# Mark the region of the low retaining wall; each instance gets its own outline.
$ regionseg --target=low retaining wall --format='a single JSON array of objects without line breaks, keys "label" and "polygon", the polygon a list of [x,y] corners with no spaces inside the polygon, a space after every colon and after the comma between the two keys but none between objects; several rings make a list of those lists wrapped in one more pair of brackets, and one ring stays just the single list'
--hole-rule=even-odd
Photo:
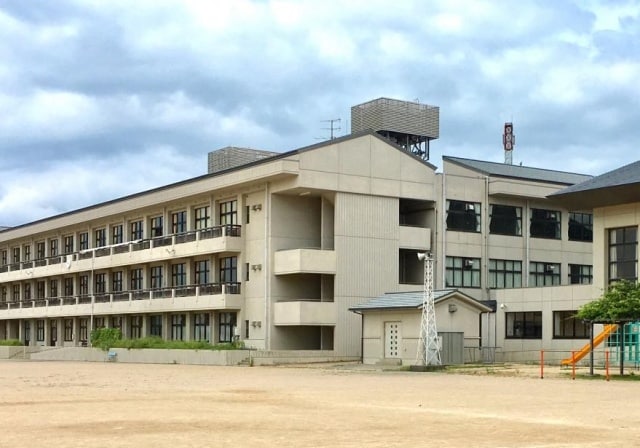
[{"label": "low retaining wall", "polygon": [[176,364],[211,365],[236,365],[249,359],[249,350],[179,350],[157,349],[131,349],[115,348],[106,352],[96,348],[68,347],[32,354],[29,358],[37,360],[72,361],[90,361],[101,362],[108,361],[126,363]]},{"label": "low retaining wall", "polygon": [[0,359],[12,359],[23,358],[25,351],[25,347],[21,346],[0,346]]},{"label": "low retaining wall", "polygon": [[251,352],[251,365],[257,366],[264,365],[293,364],[319,363],[360,361],[360,356],[344,356],[336,355],[334,351],[311,350],[257,350]]}]

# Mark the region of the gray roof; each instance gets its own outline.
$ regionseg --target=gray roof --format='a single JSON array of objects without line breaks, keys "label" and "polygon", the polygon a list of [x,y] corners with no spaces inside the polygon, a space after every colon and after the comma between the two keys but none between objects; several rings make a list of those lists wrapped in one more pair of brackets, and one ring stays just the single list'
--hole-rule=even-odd
[{"label": "gray roof", "polygon": [[550,198],[590,208],[636,202],[640,202],[640,160],[590,179],[582,183],[571,186],[549,195]]},{"label": "gray roof", "polygon": [[[411,292],[401,292],[387,293],[372,299],[366,302],[350,308],[353,311],[358,311],[405,308],[406,309],[417,309],[422,308],[423,296],[423,291],[415,291]],[[456,289],[434,290],[434,301],[438,302],[455,295],[464,300],[474,304],[481,308],[485,308],[488,312],[490,308]]]},{"label": "gray roof", "polygon": [[580,174],[537,168],[517,165],[460,158],[457,157],[443,156],[443,160],[454,163],[460,166],[480,172],[486,175],[492,176],[523,179],[568,185],[571,185],[583,182],[592,178],[592,176]]}]

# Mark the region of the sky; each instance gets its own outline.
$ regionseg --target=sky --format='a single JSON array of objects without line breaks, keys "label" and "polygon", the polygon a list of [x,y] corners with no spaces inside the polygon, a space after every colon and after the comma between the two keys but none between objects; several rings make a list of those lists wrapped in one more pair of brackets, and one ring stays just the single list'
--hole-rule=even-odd
[{"label": "sky", "polygon": [[179,0],[0,0],[0,225],[14,226],[207,173],[207,152],[230,145],[282,152],[318,143],[330,136],[328,120],[341,118],[336,136],[350,133],[350,107],[382,96],[440,107],[440,137],[431,144],[430,162],[441,168],[443,155],[503,162],[502,134],[504,122],[513,122],[516,141],[512,162],[529,166],[597,175],[637,160],[640,137],[640,1],[556,0],[552,1],[366,0],[227,0],[211,1]]}]

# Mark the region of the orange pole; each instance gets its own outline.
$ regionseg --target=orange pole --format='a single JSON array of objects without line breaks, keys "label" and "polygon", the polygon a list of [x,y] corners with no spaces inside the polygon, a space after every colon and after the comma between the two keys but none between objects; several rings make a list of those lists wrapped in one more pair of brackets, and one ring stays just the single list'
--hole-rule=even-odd
[{"label": "orange pole", "polygon": [[540,379],[543,379],[544,377],[543,373],[544,371],[544,352],[542,349],[540,352]]},{"label": "orange pole", "polygon": [[606,377],[606,381],[608,381],[610,380],[609,371],[609,350],[606,350],[605,353],[605,363]]},{"label": "orange pole", "polygon": [[575,351],[572,351],[572,379],[575,380],[575,371],[576,367],[575,356]]}]

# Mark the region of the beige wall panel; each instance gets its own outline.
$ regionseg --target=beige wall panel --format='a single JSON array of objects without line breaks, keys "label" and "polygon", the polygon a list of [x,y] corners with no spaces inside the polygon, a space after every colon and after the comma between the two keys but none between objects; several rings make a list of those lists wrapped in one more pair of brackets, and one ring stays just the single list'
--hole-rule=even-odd
[{"label": "beige wall panel", "polygon": [[372,181],[370,177],[341,174],[338,177],[338,186],[337,190],[343,192],[355,193],[364,194],[371,194],[371,181]]},{"label": "beige wall panel", "polygon": [[305,170],[301,172],[299,177],[294,185],[292,185],[288,188],[298,188],[335,191],[339,189],[339,179],[340,175],[337,173],[329,173]]},{"label": "beige wall panel", "polygon": [[368,136],[364,136],[360,138],[338,143],[339,170],[338,172],[344,175],[362,176],[367,178],[371,176],[371,141],[374,137]]},{"label": "beige wall panel", "polygon": [[321,201],[319,197],[303,196],[294,196],[275,194],[271,196],[271,214],[272,220],[271,224],[272,246],[273,251],[285,249],[308,248],[319,248],[321,244]]},{"label": "beige wall panel", "polygon": [[395,180],[384,179],[376,178],[372,178],[370,182],[370,193],[374,195],[381,196],[402,197],[402,190],[401,192],[402,183]]},{"label": "beige wall panel", "polygon": [[337,173],[340,168],[340,151],[345,150],[344,146],[349,146],[349,142],[346,142],[342,145],[333,144],[324,147],[308,151],[304,151],[299,154],[299,167],[301,172],[306,171],[314,171],[328,173]]},{"label": "beige wall panel", "polygon": [[[371,138],[370,156],[371,176],[373,178],[393,180],[398,180],[403,179],[402,163],[402,159],[409,156],[403,153],[396,148],[389,145],[383,141],[376,138]],[[411,176],[410,168],[407,168],[407,180],[415,180]],[[417,165],[413,159],[413,165]],[[418,164],[422,165],[419,161]]]}]

